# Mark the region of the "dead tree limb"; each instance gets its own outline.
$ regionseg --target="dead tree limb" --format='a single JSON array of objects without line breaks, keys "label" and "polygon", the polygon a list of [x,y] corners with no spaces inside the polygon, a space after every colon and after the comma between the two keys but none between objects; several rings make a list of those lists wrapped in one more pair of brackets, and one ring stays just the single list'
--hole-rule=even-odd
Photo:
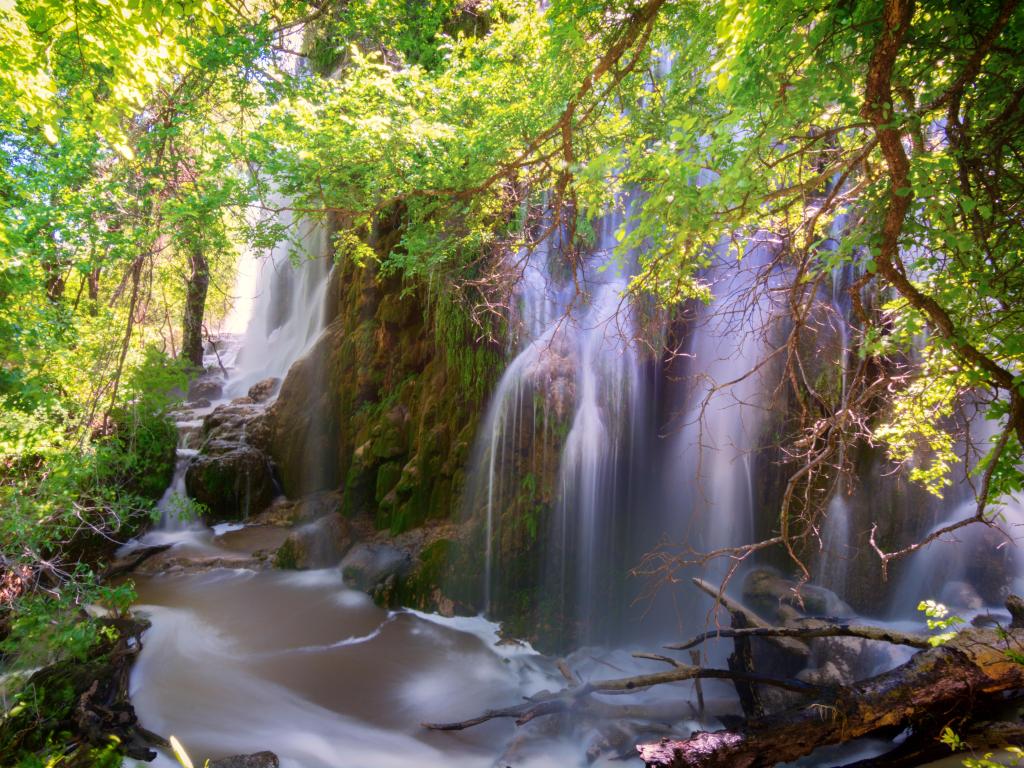
[{"label": "dead tree limb", "polygon": [[[692,578],[693,583],[700,589],[718,602],[734,616],[741,616],[745,628],[768,629],[776,629],[758,615],[735,600],[724,594],[719,588],[700,578]],[[810,649],[807,644],[788,636],[766,634],[764,638],[786,652],[805,658],[810,655]]]},{"label": "dead tree limb", "polygon": [[554,693],[544,691],[521,704],[501,709],[489,710],[476,717],[460,721],[445,723],[423,723],[423,727],[433,730],[462,730],[493,719],[515,719],[517,725],[522,725],[540,716],[572,710],[581,711],[587,709],[592,703],[588,697],[592,694],[627,694],[658,685],[690,680],[707,679],[743,680],[752,683],[776,687],[800,693],[829,693],[831,689],[825,689],[799,680],[777,678],[718,669],[709,669],[683,664],[667,657],[655,658],[651,655],[639,655],[642,657],[670,663],[673,668],[662,672],[591,682],[569,687]]},{"label": "dead tree limb", "polygon": [[710,639],[723,638],[748,638],[755,637],[764,639],[779,638],[797,638],[803,640],[808,639],[834,637],[853,637],[924,649],[931,647],[928,637],[924,635],[904,633],[880,627],[861,625],[838,624],[822,626],[800,627],[752,627],[736,629],[719,629],[702,633],[683,643],[663,646],[669,650],[688,650]]},{"label": "dead tree limb", "polygon": [[1024,667],[1009,656],[1024,647],[1024,630],[965,630],[947,644],[918,653],[906,664],[806,705],[797,706],[764,718],[749,721],[744,728],[694,733],[690,738],[638,745],[638,749],[647,766],[665,768],[753,768],[771,766],[800,758],[823,746],[847,742],[883,728],[904,725],[938,710],[950,717],[956,712],[966,713],[979,703],[1005,692],[1024,688]]}]

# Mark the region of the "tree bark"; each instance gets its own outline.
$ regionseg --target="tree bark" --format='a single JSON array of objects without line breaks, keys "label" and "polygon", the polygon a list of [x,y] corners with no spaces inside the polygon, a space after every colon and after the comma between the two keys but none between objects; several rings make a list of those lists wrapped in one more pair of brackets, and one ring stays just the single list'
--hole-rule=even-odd
[{"label": "tree bark", "polygon": [[754,768],[771,766],[803,757],[821,746],[843,743],[891,726],[902,726],[940,710],[948,720],[999,694],[1024,687],[1024,666],[1009,658],[1007,651],[1018,652],[1024,647],[1024,630],[996,630],[966,630],[945,645],[918,653],[907,663],[888,672],[836,692],[835,696],[749,722],[744,728],[711,732],[698,732],[684,740],[669,740],[637,746],[646,766],[665,768]]},{"label": "tree bark", "polygon": [[202,332],[206,301],[209,285],[209,266],[201,246],[197,244],[193,248],[189,258],[190,274],[187,280],[182,339],[182,354],[195,368],[203,368],[203,337]]}]

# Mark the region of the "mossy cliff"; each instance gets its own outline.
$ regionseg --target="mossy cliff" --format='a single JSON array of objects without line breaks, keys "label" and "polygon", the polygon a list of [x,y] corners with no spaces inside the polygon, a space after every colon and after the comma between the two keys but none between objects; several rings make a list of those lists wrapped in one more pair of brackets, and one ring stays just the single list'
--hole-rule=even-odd
[{"label": "mossy cliff", "polygon": [[[309,354],[290,369],[277,400],[268,413],[269,448],[286,495],[293,498],[328,488],[342,488],[344,514],[372,516],[378,528],[397,534],[430,521],[457,518],[458,503],[475,430],[487,396],[502,367],[503,357],[497,345],[475,340],[479,332],[460,305],[436,289],[395,276],[382,277],[372,261],[362,265],[342,258],[335,266],[330,279],[326,330]],[[379,253],[386,253],[396,240],[395,230],[381,228],[371,240]]]}]

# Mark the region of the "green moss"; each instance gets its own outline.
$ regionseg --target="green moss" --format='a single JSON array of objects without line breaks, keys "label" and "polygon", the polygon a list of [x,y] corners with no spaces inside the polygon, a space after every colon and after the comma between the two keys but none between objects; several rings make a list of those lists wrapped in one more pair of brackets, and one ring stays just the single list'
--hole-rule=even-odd
[{"label": "green moss", "polygon": [[289,537],[277,551],[274,558],[274,566],[279,569],[286,570],[298,570],[298,553],[294,541]]},{"label": "green moss", "polygon": [[386,462],[377,469],[375,499],[378,504],[394,489],[402,475],[402,465],[397,462]]},{"label": "green moss", "polygon": [[463,305],[453,299],[448,291],[440,290],[434,296],[430,307],[435,341],[443,355],[447,368],[453,375],[461,397],[466,398],[477,404],[482,404],[493,387],[504,365],[504,357],[498,345],[486,342],[487,338],[503,338],[506,331],[503,324],[499,324],[495,321],[487,321],[482,325],[476,323]]}]

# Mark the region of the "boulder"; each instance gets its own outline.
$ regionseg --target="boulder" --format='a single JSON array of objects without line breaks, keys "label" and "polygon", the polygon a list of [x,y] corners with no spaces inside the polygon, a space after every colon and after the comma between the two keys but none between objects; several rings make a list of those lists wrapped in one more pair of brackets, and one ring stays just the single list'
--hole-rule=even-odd
[{"label": "boulder", "polygon": [[301,522],[309,522],[340,512],[342,503],[342,494],[337,491],[321,491],[304,496],[295,502],[294,513],[294,520]]},{"label": "boulder", "polygon": [[338,358],[344,337],[341,324],[335,323],[328,326],[310,350],[291,366],[280,388],[277,398],[268,409],[270,454],[279,470],[284,490],[290,497],[297,498],[316,491],[335,488],[341,484],[339,449],[340,438],[338,393],[343,374],[339,370]]},{"label": "boulder", "polygon": [[260,512],[268,506],[276,494],[271,468],[266,456],[259,450],[250,446],[218,443],[213,446],[216,452],[200,454],[188,466],[185,477],[187,494],[207,507],[206,522],[243,519]]},{"label": "boulder", "polygon": [[249,423],[262,414],[262,408],[249,403],[237,403],[233,401],[217,408],[205,417],[203,421],[203,431],[209,439],[218,439],[236,443],[245,442]]},{"label": "boulder", "polygon": [[276,393],[281,381],[278,377],[269,377],[258,382],[250,387],[247,394],[251,400],[258,403],[266,401]]},{"label": "boulder", "polygon": [[379,588],[387,584],[389,579],[393,582],[407,573],[412,566],[411,553],[386,544],[364,543],[352,548],[342,561],[340,567],[345,582],[351,586],[372,594]]},{"label": "boulder", "polygon": [[338,513],[335,512],[299,527],[290,534],[275,556],[275,565],[280,568],[297,569],[301,570],[327,567],[336,564],[352,546],[353,538],[350,523]]},{"label": "boulder", "polygon": [[231,756],[208,761],[207,764],[208,768],[279,768],[280,764],[278,756],[271,751],[262,751],[252,754]]},{"label": "boulder", "polygon": [[191,402],[195,402],[201,400],[211,401],[217,399],[222,395],[223,387],[223,382],[219,377],[215,377],[204,375],[191,382],[189,387],[188,394],[186,399]]},{"label": "boulder", "polygon": [[291,527],[296,520],[295,508],[297,503],[282,495],[276,497],[267,509],[251,518],[249,523],[257,525],[273,526],[284,528]]},{"label": "boulder", "polygon": [[784,578],[775,570],[768,568],[758,568],[749,572],[744,580],[741,601],[771,623],[782,624],[793,620],[795,610],[806,616],[846,618],[854,615],[852,608],[830,590],[810,584],[799,585],[795,582]]},{"label": "boulder", "polygon": [[962,581],[950,581],[944,585],[939,598],[940,602],[955,610],[968,611],[979,611],[984,607],[985,603],[978,591],[969,583]]}]

